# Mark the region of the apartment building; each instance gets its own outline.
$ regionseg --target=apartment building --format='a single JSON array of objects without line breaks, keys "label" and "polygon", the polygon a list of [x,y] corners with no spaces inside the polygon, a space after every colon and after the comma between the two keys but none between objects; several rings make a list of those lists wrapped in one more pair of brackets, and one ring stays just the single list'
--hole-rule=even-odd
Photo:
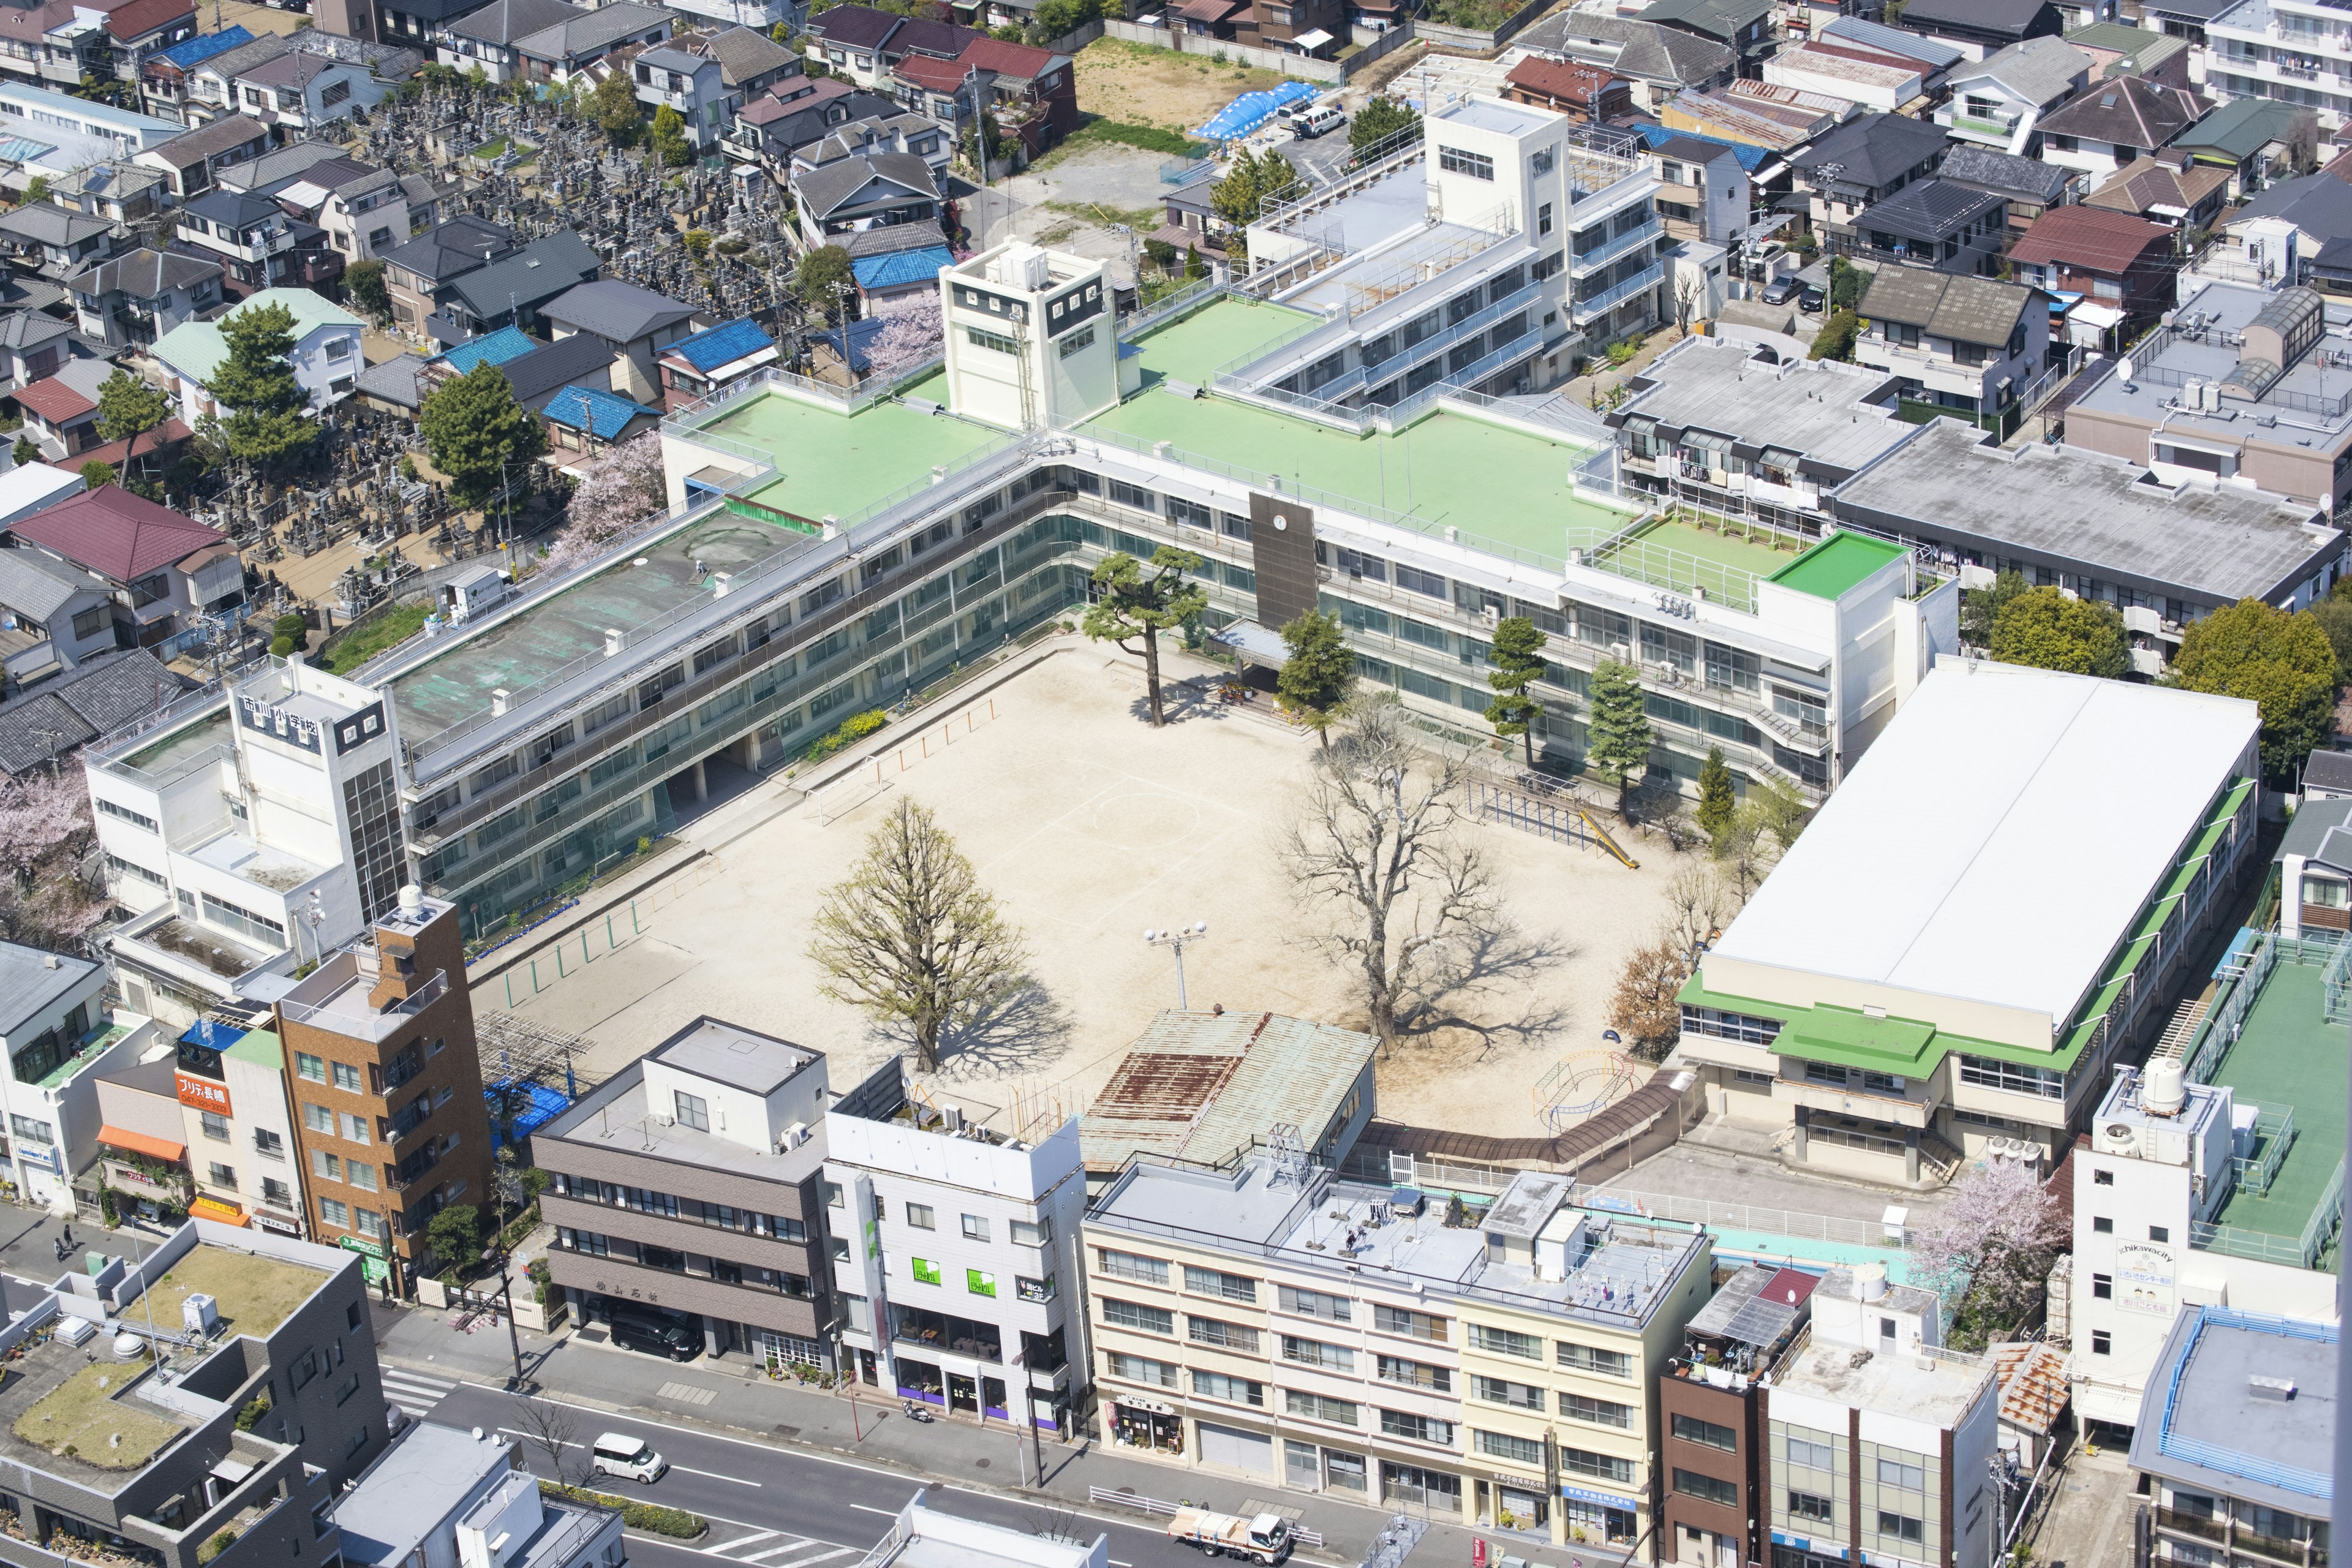
[{"label": "apartment building", "polygon": [[1936,1568],[1964,1568],[1985,1562],[2005,1532],[2004,1495],[1992,1471],[2000,1434],[2000,1385],[1993,1362],[1942,1347],[1940,1300],[1930,1291],[1889,1286],[1878,1264],[1828,1269],[1810,1298],[1811,1328],[1762,1381],[1767,1449],[1758,1464],[1771,1484],[1757,1528],[1769,1532],[1773,1568],[1801,1568],[1893,1559]]},{"label": "apartment building", "polygon": [[1087,1215],[1087,1289],[1103,1437],[1116,1450],[1171,1466],[1299,1489],[1346,1494],[1531,1541],[1630,1549],[1654,1526],[1659,1378],[1709,1289],[1712,1249],[1703,1228],[1575,1207],[1568,1177],[1525,1172],[1482,1213],[1409,1189],[1364,1186],[1277,1152],[1222,1170],[1136,1162]]},{"label": "apartment building", "polygon": [[287,663],[224,691],[201,689],[85,752],[100,842],[111,875],[111,895],[133,915],[110,939],[110,952],[130,1005],[182,1025],[221,1001],[263,1006],[284,992],[290,972],[362,934],[369,915],[391,908],[401,882],[394,718],[375,692],[298,663]]},{"label": "apartment building", "polygon": [[541,1199],[542,1217],[557,1230],[550,1270],[584,1322],[610,1323],[614,1314],[657,1315],[688,1329],[712,1356],[742,1353],[769,1365],[835,1366],[823,1219],[824,1110],[828,1089],[825,1058],[819,1053],[733,1025],[702,1016],[685,1026],[532,1134],[533,1158],[554,1180]]},{"label": "apartment building", "polygon": [[1660,1555],[1687,1568],[1739,1568],[1768,1560],[1773,1479],[1764,1384],[1792,1346],[1802,1346],[1811,1320],[1811,1299],[1822,1281],[1815,1272],[1749,1262],[1735,1268],[1686,1325],[1682,1350],[1667,1363],[1659,1382],[1660,1468],[1663,1472]]},{"label": "apartment building", "polygon": [[154,1020],[129,1010],[110,1010],[105,994],[110,979],[105,967],[89,960],[13,943],[0,943],[0,1047],[7,1060],[0,1074],[0,1106],[7,1115],[6,1172],[23,1201],[48,1207],[68,1201],[74,1178],[96,1159],[101,1117],[94,1087],[99,1079],[139,1062],[157,1042]]},{"label": "apartment building", "polygon": [[[386,1417],[360,1262],[346,1252],[200,1220],[188,1220],[137,1264],[92,1251],[0,1331],[12,1375],[0,1394],[0,1444],[11,1466],[6,1497],[38,1562],[105,1551],[164,1568],[332,1561],[340,1545],[332,1511],[336,1491],[381,1450]],[[133,1355],[100,1353],[116,1339],[141,1343]],[[242,1413],[258,1402],[264,1414],[248,1425]]]},{"label": "apartment building", "polygon": [[2140,1426],[2178,1313],[2212,1304],[2309,1322],[2333,1321],[2339,1309],[2326,1255],[2342,1221],[2344,1138],[2311,1102],[2325,1072],[2315,1051],[2327,1037],[2324,977],[2330,947],[2271,931],[2246,931],[2224,963],[2214,1006],[2177,1054],[2162,1050],[2141,1069],[2117,1067],[2084,1142],[2074,1151],[2074,1276],[2068,1300],[2077,1409],[2085,1419],[2117,1426]]},{"label": "apartment building", "polygon": [[436,1568],[622,1568],[626,1561],[622,1510],[546,1492],[523,1460],[520,1444],[509,1436],[419,1421],[406,1426],[333,1507],[343,1562],[356,1568],[403,1568],[409,1564],[433,1564]]},{"label": "apartment building", "polygon": [[[1937,1184],[1990,1147],[2052,1166],[2091,1117],[2109,1066],[2151,1039],[2168,1018],[2172,984],[2202,949],[2215,915],[2260,862],[2252,852],[2257,791],[2253,710],[2244,701],[1970,660],[1943,660],[1921,685],[1685,984],[1679,1060],[1705,1068],[1711,1107],[1729,1118],[1788,1130],[1792,1161],[1891,1184]],[[1939,824],[1934,853],[1887,860],[1887,836],[1925,810]],[[2031,863],[2048,896],[2021,907],[2010,868]],[[2149,767],[2143,753],[2160,745],[2166,765]]]},{"label": "apartment building", "polygon": [[845,1375],[981,1422],[1003,1421],[1068,1436],[1089,1384],[1079,1244],[1087,1199],[1077,1121],[948,1099],[941,1086],[918,1091],[895,1057],[825,1111],[825,1182]]},{"label": "apartment building", "polygon": [[310,1234],[297,1138],[288,1096],[284,1049],[277,1036],[265,1029],[241,1031],[205,1019],[183,1037],[171,1065],[198,1215],[231,1226],[247,1225],[300,1239]]},{"label": "apartment building", "polygon": [[2304,1567],[2326,1556],[2332,1533],[2334,1478],[2325,1464],[2336,1444],[2337,1414],[2332,1396],[2340,1352],[2340,1331],[2334,1323],[2296,1321],[2214,1303],[2185,1307],[2171,1325],[2150,1385],[2161,1401],[2134,1430],[2128,1454],[2151,1505],[2145,1510],[2148,1562],[2166,1564],[2205,1564],[2225,1552],[2231,1561]]},{"label": "apartment building", "polygon": [[299,1108],[294,1135],[312,1204],[307,1219],[318,1239],[363,1254],[390,1268],[392,1289],[404,1293],[417,1271],[436,1272],[448,1260],[436,1260],[425,1231],[432,1215],[454,1203],[493,1206],[492,1154],[459,922],[452,907],[408,889],[372,920],[368,940],[332,953],[276,1001],[277,1033],[290,1058],[289,1097]]},{"label": "apartment building", "polygon": [[2340,12],[2318,0],[2242,0],[2213,15],[2206,25],[2205,65],[2208,89],[2225,100],[2252,99],[2316,111],[2322,132],[2340,130],[2352,111],[2352,26]]}]

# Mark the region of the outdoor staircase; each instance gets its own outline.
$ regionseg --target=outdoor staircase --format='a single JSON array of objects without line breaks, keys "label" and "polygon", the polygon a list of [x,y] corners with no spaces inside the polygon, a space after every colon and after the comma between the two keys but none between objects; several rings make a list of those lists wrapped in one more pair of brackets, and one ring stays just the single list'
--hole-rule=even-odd
[{"label": "outdoor staircase", "polygon": [[1922,1131],[1918,1145],[1923,1175],[1931,1173],[1937,1182],[1949,1183],[1967,1163],[1967,1156],[1932,1131]]},{"label": "outdoor staircase", "polygon": [[2151,1058],[2181,1059],[2189,1045],[2210,1009],[2213,993],[2210,987],[2197,996],[2185,998],[2177,1004],[2155,1047]]}]

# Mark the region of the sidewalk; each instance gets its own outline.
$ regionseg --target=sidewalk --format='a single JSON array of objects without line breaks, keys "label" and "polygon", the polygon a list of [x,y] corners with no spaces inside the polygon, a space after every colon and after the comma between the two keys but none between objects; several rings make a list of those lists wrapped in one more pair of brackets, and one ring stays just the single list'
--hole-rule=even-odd
[{"label": "sidewalk", "polygon": [[[1010,1426],[940,1421],[922,1426],[903,1418],[897,1401],[863,1388],[856,1404],[840,1394],[770,1380],[740,1352],[679,1365],[631,1352],[523,1332],[523,1365],[531,1381],[573,1403],[710,1429],[778,1447],[847,1455],[907,1475],[1032,1500],[1042,1494],[1019,1480],[1030,1471],[1033,1445]],[[1105,1452],[1090,1441],[1064,1444],[1045,1441],[1045,1494],[1085,1507],[1088,1487],[1130,1490],[1145,1496],[1237,1510],[1245,1500],[1276,1500],[1327,1540],[1324,1552],[1301,1555],[1357,1563],[1391,1513],[1319,1495],[1278,1489],[1271,1478],[1258,1484],[1171,1468]],[[453,1311],[377,1307],[378,1353],[385,1364],[499,1387],[511,1370],[506,1328],[458,1334],[447,1326]],[[1624,1554],[1484,1531],[1492,1562],[1506,1554],[1525,1557],[1533,1568],[1617,1568]],[[1468,1563],[1477,1532],[1447,1524],[1433,1528],[1413,1552],[1412,1561],[1435,1564]],[[682,1383],[712,1394],[708,1404],[688,1404],[659,1391]]]}]

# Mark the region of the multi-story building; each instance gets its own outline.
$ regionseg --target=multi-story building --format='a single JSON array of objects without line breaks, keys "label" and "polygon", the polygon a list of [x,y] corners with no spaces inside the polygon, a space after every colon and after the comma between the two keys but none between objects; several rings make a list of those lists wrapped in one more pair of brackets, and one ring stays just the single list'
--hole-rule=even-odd
[{"label": "multi-story building", "polygon": [[825,1111],[824,1164],[845,1373],[959,1414],[1068,1435],[1088,1381],[1079,1239],[1087,1197],[1076,1119],[1029,1118],[912,1086],[896,1056]]},{"label": "multi-story building", "polygon": [[149,347],[160,337],[221,302],[224,268],[219,263],[183,253],[142,247],[103,262],[69,280],[79,330],[89,339],[111,345]]},{"label": "multi-story building", "polygon": [[2333,1321],[2338,1310],[2326,1255],[2342,1223],[2345,1138],[2312,1100],[2327,1096],[2316,1051],[2327,1034],[2324,977],[2333,944],[2249,930],[2231,951],[2209,1013],[2177,1051],[2162,1050],[2142,1069],[2118,1068],[2092,1121],[2089,1139],[2074,1152],[2074,1280],[2067,1294],[2077,1411],[2084,1419],[2116,1426],[2139,1426],[2177,1312],[2203,1304],[2230,1305],[2305,1321]]},{"label": "multi-story building", "polygon": [[245,998],[257,1006],[282,989],[285,975],[362,934],[369,916],[392,908],[401,878],[394,718],[375,692],[292,662],[231,688],[194,692],[87,753],[100,843],[111,874],[113,898],[133,915],[111,938],[111,954],[130,1004],[183,1024],[219,1002]]},{"label": "multi-story building", "polygon": [[708,1017],[696,1019],[536,1131],[534,1159],[554,1180],[541,1200],[542,1215],[557,1231],[549,1257],[552,1282],[565,1290],[583,1321],[610,1322],[614,1309],[666,1314],[690,1330],[712,1355],[744,1352],[766,1363],[835,1366],[820,1180],[827,1068],[820,1053]]},{"label": "multi-story building", "polygon": [[1974,143],[2014,155],[2033,156],[2039,151],[2041,121],[2086,88],[2092,65],[2088,57],[2056,37],[2042,36],[2004,47],[1974,66],[1957,68],[1949,79],[1950,98],[1937,109],[1934,119],[1955,141]]},{"label": "multi-story building", "polygon": [[299,1238],[310,1234],[298,1142],[288,1097],[283,1045],[267,1029],[238,1031],[213,1024],[210,1039],[201,1028],[181,1041],[172,1066],[193,1183],[202,1215],[228,1224],[251,1226]]},{"label": "multi-story building", "polygon": [[2008,237],[2004,200],[1997,195],[1930,177],[1906,185],[1900,193],[1854,214],[1848,223],[1832,230],[1828,243],[1832,253],[1852,259],[1962,275],[1982,277],[1993,273]]},{"label": "multi-story building", "polygon": [[1116,1449],[1185,1468],[1427,1510],[1432,1516],[1550,1542],[1630,1548],[1654,1530],[1657,1382],[1709,1288],[1711,1248],[1703,1228],[1575,1207],[1567,1177],[1524,1173],[1481,1214],[1416,1192],[1343,1182],[1300,1155],[1265,1154],[1224,1171],[1137,1161],[1087,1215],[1087,1289],[1103,1437]]},{"label": "multi-story building", "polygon": [[2352,114],[2352,23],[2320,0],[2243,0],[2212,16],[2206,25],[2205,68],[2207,88],[2222,100],[2258,99],[2316,112],[2322,132],[2339,130]]},{"label": "multi-story building", "polygon": [[276,1031],[289,1059],[287,1091],[299,1110],[293,1128],[311,1203],[307,1220],[315,1237],[389,1265],[402,1291],[418,1270],[436,1271],[452,1260],[436,1260],[425,1229],[432,1215],[454,1203],[495,1206],[491,1147],[459,921],[449,904],[423,898],[411,887],[373,919],[369,940],[331,953],[276,1002]]},{"label": "multi-story building", "polygon": [[1810,1568],[1893,1559],[1935,1568],[1966,1568],[1986,1562],[2005,1532],[2006,1508],[1993,1467],[2000,1438],[2000,1386],[1994,1363],[1942,1347],[1940,1300],[1931,1291],[1889,1286],[1880,1265],[1830,1268],[1810,1298],[1811,1328],[1765,1378],[1761,1396],[1766,1449],[1758,1457],[1758,1475],[1769,1480],[1756,1518],[1759,1534],[1769,1531],[1773,1568]]},{"label": "multi-story building", "polygon": [[2164,1564],[2203,1564],[2226,1552],[2229,1561],[2304,1567],[2325,1559],[2331,1542],[2334,1479],[2326,1464],[2337,1440],[2338,1410],[2329,1391],[2336,1385],[2341,1331],[2333,1322],[2295,1321],[2216,1302],[2184,1307],[2166,1339],[2149,1386],[2160,1402],[2134,1429],[2128,1455],[2150,1503],[2145,1513],[2147,1562]]},{"label": "multi-story building", "polygon": [[[0,1447],[10,1465],[8,1500],[25,1535],[16,1551],[41,1563],[102,1551],[155,1568],[334,1561],[340,1546],[332,1512],[336,1492],[382,1449],[386,1416],[360,1261],[346,1252],[191,1219],[136,1264],[92,1253],[0,1331],[12,1375],[0,1394]],[[100,1352],[117,1339],[140,1344],[133,1354]]]},{"label": "multi-story building", "polygon": [[7,1060],[0,1074],[0,1103],[8,1116],[7,1173],[22,1201],[47,1207],[68,1198],[72,1182],[96,1157],[101,1119],[93,1085],[99,1078],[140,1061],[155,1040],[154,1020],[128,1010],[110,1012],[106,997],[110,976],[104,966],[87,959],[11,943],[0,943],[0,1049]]},{"label": "multi-story building", "polygon": [[1806,1270],[1750,1262],[1735,1269],[1687,1324],[1682,1352],[1667,1363],[1659,1381],[1660,1468],[1662,1472],[1661,1556],[1690,1568],[1737,1568],[1768,1560],[1773,1481],[1764,1383],[1792,1345],[1803,1342],[1820,1276]]},{"label": "multi-story building", "polygon": [[407,1425],[333,1507],[343,1562],[356,1568],[404,1568],[412,1563],[444,1568],[623,1568],[626,1558],[622,1510],[547,1492],[522,1460],[519,1444],[507,1436],[421,1421]]},{"label": "multi-story building", "polygon": [[[1706,1068],[1710,1102],[1729,1118],[1787,1129],[1793,1162],[1894,1184],[1938,1182],[1989,1147],[2050,1165],[2090,1121],[2108,1066],[2153,1037],[2168,1020],[2171,984],[2199,953],[2216,916],[2254,868],[2255,712],[2244,701],[1979,661],[1945,659],[1919,687],[1684,986],[1680,1059]],[[1925,810],[1939,823],[1937,853],[1893,867],[1883,854],[1886,835]],[[2013,897],[2014,866],[2039,866],[2048,896],[2023,906]],[[2165,767],[2146,765],[2151,747],[2161,747]]]},{"label": "multi-story building", "polygon": [[[2007,422],[2046,363],[2050,318],[2045,295],[2024,286],[1907,266],[1881,266],[1871,279],[1857,308],[1869,327],[1853,343],[1856,361],[1896,378],[1904,399],[1993,422]],[[1969,204],[1975,254],[1985,264],[1999,249],[2001,205],[1999,199],[1951,186],[1981,205]],[[1958,257],[1958,235],[1944,240]]]}]

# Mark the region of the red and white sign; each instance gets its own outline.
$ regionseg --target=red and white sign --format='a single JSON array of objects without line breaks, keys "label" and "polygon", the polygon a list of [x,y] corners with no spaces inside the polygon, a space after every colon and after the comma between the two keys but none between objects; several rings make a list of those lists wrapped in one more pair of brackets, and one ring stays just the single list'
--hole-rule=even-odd
[{"label": "red and white sign", "polygon": [[1483,1539],[1474,1539],[1473,1545],[1472,1568],[1486,1568],[1489,1560],[1487,1542]]},{"label": "red and white sign", "polygon": [[178,1100],[182,1104],[225,1116],[233,1115],[230,1100],[224,1083],[175,1069],[175,1083]]}]

